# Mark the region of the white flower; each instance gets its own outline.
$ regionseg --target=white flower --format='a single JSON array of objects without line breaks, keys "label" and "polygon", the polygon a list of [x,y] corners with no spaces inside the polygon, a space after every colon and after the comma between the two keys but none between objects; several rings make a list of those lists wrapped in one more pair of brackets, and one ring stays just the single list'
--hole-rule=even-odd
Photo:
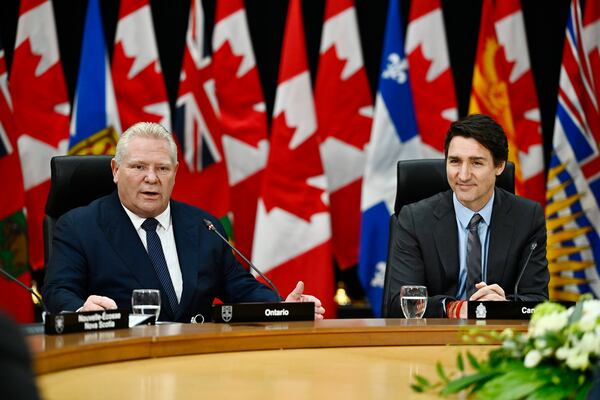
[{"label": "white flower", "polygon": [[525,357],[524,362],[524,366],[528,368],[532,368],[537,366],[543,357],[539,351],[534,349],[534,350],[529,351]]},{"label": "white flower", "polygon": [[600,354],[600,337],[591,332],[586,332],[582,337],[576,347],[582,352]]},{"label": "white flower", "polygon": [[548,332],[557,332],[563,329],[567,325],[568,319],[568,312],[561,312],[559,313],[555,313],[549,314],[535,320],[530,323],[529,333],[530,337],[538,337],[542,336]]},{"label": "white flower", "polygon": [[571,351],[572,350],[567,347],[563,346],[563,347],[558,348],[555,355],[556,355],[556,358],[560,360],[566,360],[569,355],[570,355]]},{"label": "white flower", "polygon": [[578,327],[581,331],[585,332],[589,332],[593,330],[596,326],[600,317],[600,300],[588,300],[583,303],[582,315],[580,320],[578,322]]},{"label": "white flower", "polygon": [[587,353],[583,353],[578,351],[572,351],[569,355],[566,360],[566,364],[572,369],[577,370],[575,369],[586,370],[589,365],[589,358]]}]

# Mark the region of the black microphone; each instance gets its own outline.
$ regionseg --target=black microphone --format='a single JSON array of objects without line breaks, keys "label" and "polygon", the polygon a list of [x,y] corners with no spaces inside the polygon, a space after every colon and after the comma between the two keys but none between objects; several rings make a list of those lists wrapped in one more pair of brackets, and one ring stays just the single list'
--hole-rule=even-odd
[{"label": "black microphone", "polygon": [[203,219],[203,221],[207,227],[209,231],[213,232],[220,237],[222,241],[245,261],[249,266],[253,270],[261,277],[265,280],[270,287],[276,294],[279,301],[283,300],[278,290],[274,284],[250,261],[227,240],[215,227],[212,222],[207,219]]},{"label": "black microphone", "polygon": [[26,285],[10,274],[4,270],[3,266],[1,266],[0,269],[0,273],[10,280],[16,283],[33,295],[39,302],[43,310],[46,314],[50,314],[47,310],[45,304],[40,296],[30,287]]},{"label": "black microphone", "polygon": [[527,257],[522,269],[515,283],[514,290],[514,295],[515,301],[518,301],[518,286],[523,275],[527,267],[534,250],[535,250],[537,246],[537,242],[533,241],[530,245],[530,250]]}]

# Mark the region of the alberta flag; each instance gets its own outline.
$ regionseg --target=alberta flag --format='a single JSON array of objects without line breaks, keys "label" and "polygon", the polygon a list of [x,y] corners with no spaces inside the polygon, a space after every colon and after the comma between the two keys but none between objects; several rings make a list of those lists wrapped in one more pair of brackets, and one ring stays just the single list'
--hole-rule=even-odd
[{"label": "alberta flag", "polygon": [[408,73],[408,62],[405,56],[400,14],[398,0],[391,0],[389,4],[378,89],[375,106],[374,120],[371,135],[371,140],[367,148],[366,167],[363,182],[361,206],[362,216],[359,267],[359,277],[363,287],[370,300],[374,315],[380,317],[389,233],[389,220],[392,213],[396,190],[396,165],[398,160],[422,158],[422,146],[416,123]]},{"label": "alberta flag", "polygon": [[76,92],[70,131],[69,154],[114,154],[119,135],[121,131],[108,59],[99,4],[99,0],[89,0],[84,30]]}]

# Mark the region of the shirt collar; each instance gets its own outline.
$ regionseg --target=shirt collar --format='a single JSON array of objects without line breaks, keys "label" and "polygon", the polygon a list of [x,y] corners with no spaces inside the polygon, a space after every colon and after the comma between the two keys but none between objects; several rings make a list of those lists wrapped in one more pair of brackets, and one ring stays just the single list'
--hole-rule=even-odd
[{"label": "shirt collar", "polygon": [[482,223],[483,221],[488,227],[490,223],[493,208],[493,204],[495,196],[495,190],[491,197],[484,207],[480,211],[476,212],[473,211],[461,204],[457,197],[455,193],[453,193],[453,202],[456,216],[460,224],[462,229],[466,229],[473,215],[477,213],[480,214],[483,219]]},{"label": "shirt collar", "polygon": [[[170,217],[170,203],[168,203],[167,207],[162,213],[155,217],[159,224],[163,229],[168,230],[170,227],[171,218]],[[137,215],[131,211],[121,203],[122,206],[125,211],[130,219],[137,232],[140,229],[142,224],[146,219]]]}]

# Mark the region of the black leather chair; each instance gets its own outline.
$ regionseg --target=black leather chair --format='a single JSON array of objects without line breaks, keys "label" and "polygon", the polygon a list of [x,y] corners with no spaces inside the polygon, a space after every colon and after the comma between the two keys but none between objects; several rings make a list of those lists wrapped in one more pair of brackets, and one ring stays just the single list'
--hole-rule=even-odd
[{"label": "black leather chair", "polygon": [[83,156],[56,156],[51,159],[51,185],[45,209],[45,216],[43,229],[45,250],[44,257],[46,265],[50,257],[54,227],[59,217],[71,209],[89,204],[93,200],[113,192],[116,188],[111,171],[110,162],[113,157],[109,155],[87,155]]},{"label": "black leather chair", "polygon": [[[382,317],[388,317],[390,314],[388,309],[391,296],[389,292],[389,284],[390,276],[389,269],[392,245],[394,238],[394,228],[401,208],[405,205],[413,203],[450,189],[447,179],[444,159],[419,159],[417,160],[407,160],[399,161],[397,165],[397,189],[394,209],[394,213],[390,219],[390,230],[388,248],[388,260],[386,264],[386,271],[384,285],[382,307]],[[500,187],[514,194],[514,163],[508,162],[506,167],[502,174],[496,180],[496,186]]]}]

